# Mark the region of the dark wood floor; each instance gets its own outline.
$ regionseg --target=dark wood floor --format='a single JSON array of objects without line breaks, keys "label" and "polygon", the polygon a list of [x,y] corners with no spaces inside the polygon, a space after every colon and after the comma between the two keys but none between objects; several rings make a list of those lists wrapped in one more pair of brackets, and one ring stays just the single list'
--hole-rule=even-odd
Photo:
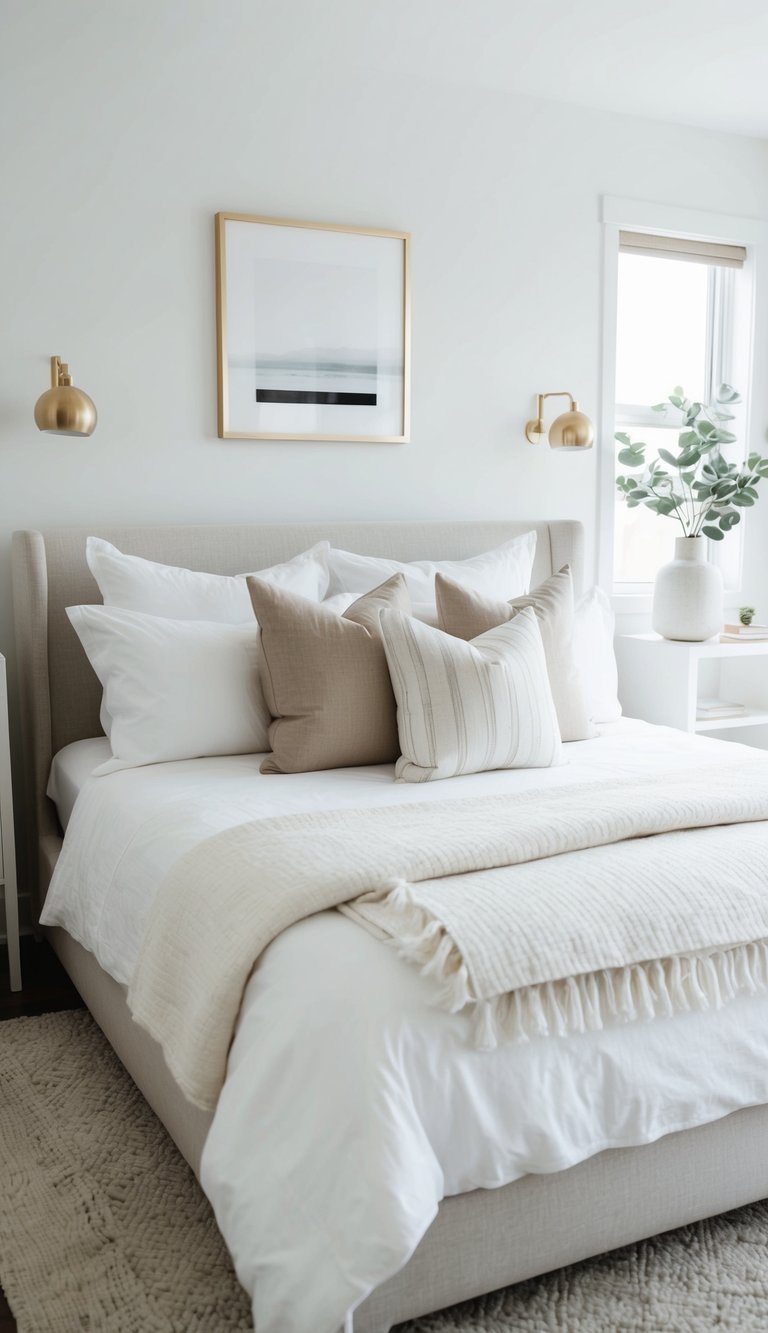
[{"label": "dark wood floor", "polygon": [[[23,990],[13,993],[10,989],[5,942],[0,942],[0,1021],[54,1011],[82,1007],[82,1001],[47,942],[37,942],[31,937],[23,937],[21,944]],[[0,1333],[17,1333],[17,1325],[4,1294],[0,1288]]]},{"label": "dark wood floor", "polygon": [[23,989],[18,992],[10,992],[6,947],[4,941],[0,943],[0,1021],[25,1016],[31,1016],[47,1012],[82,1007],[81,999],[47,942],[37,941],[32,936],[23,936],[21,942],[21,958]]}]

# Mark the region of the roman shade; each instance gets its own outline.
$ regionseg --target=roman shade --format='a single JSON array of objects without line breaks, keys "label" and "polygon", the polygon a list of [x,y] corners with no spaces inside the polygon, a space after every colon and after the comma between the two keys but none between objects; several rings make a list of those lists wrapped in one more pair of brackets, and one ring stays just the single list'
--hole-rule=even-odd
[{"label": "roman shade", "polygon": [[720,267],[742,268],[746,260],[746,246],[704,241],[691,238],[660,235],[621,230],[619,234],[619,249],[624,253],[702,263]]}]

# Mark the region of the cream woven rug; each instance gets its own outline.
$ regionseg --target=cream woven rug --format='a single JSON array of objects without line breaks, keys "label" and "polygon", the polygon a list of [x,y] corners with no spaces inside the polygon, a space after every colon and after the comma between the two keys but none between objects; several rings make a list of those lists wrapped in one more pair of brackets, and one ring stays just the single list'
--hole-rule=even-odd
[{"label": "cream woven rug", "polygon": [[[222,1333],[251,1329],[249,1302],[236,1280],[210,1210],[192,1174],[85,1010],[0,1023],[0,1280],[23,1333]],[[768,1205],[758,1205],[578,1265],[402,1327],[401,1333],[710,1333],[764,1333],[768,1328]]]}]

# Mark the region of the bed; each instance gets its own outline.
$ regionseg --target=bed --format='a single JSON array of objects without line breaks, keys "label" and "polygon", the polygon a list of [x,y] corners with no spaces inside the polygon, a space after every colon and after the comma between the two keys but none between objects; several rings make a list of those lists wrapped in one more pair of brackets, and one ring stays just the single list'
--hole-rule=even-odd
[{"label": "bed", "polygon": [[[751,1043],[750,1085],[738,1090],[738,1110],[728,1104],[727,1029],[712,1034],[712,1051],[722,1041],[723,1082],[707,1090],[712,1102],[707,1122],[667,1133],[657,1124],[641,1145],[598,1150],[563,1170],[554,1159],[506,1184],[489,1180],[495,1188],[467,1189],[446,1196],[409,1258],[383,1277],[345,1322],[356,1333],[385,1333],[393,1324],[623,1244],[768,1195],[768,1088],[764,1082],[759,1005],[743,1003],[742,1026]],[[28,768],[29,863],[36,867],[37,903],[40,908],[63,843],[59,814],[46,794],[53,756],[78,743],[98,744],[100,690],[64,613],[65,606],[99,600],[84,558],[84,529],[14,535],[14,591],[23,731]],[[125,551],[168,563],[228,574],[286,559],[322,538],[356,551],[405,559],[463,557],[477,554],[535,526],[538,533],[534,583],[570,562],[578,582],[582,572],[582,532],[576,523],[479,523],[463,524],[303,525],[218,528],[110,529],[99,533]],[[168,1071],[158,1046],[130,1019],[124,986],[73,935],[59,927],[49,931],[53,946],[111,1044],[197,1174],[213,1117],[185,1099]],[[78,750],[80,770],[60,775],[63,787],[69,778],[69,809],[95,758]],[[637,745],[653,752],[652,729],[639,729]],[[660,744],[677,754],[676,734],[665,732]],[[634,724],[618,724],[615,745],[624,742]]]}]

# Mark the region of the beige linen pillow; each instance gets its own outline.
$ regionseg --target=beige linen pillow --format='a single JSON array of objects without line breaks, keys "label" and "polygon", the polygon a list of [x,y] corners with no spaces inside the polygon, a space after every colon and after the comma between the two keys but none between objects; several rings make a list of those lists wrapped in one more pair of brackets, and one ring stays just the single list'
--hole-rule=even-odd
[{"label": "beige linen pillow", "polygon": [[529,594],[507,601],[491,600],[453,582],[438,573],[436,577],[436,596],[440,626],[445,632],[465,640],[470,640],[500,624],[510,621],[524,608],[533,608],[539,621],[549,678],[563,742],[588,739],[598,734],[590,719],[573,643],[575,620],[573,588],[570,566],[566,565]]},{"label": "beige linen pillow", "polygon": [[382,610],[380,624],[395,695],[401,751],[394,776],[404,781],[421,782],[495,769],[555,766],[561,759],[561,744],[553,699],[548,679],[541,634],[534,610],[526,609],[508,623],[500,625],[468,643],[395,610]]},{"label": "beige linen pillow", "polygon": [[380,633],[379,612],[388,607],[410,612],[410,600],[404,576],[397,574],[353,603],[343,615],[251,576],[247,580],[253,608],[260,627],[262,649],[259,668],[265,699],[273,719],[269,731],[271,753],[261,764],[262,773],[290,773],[392,762],[399,754],[396,708]]}]

